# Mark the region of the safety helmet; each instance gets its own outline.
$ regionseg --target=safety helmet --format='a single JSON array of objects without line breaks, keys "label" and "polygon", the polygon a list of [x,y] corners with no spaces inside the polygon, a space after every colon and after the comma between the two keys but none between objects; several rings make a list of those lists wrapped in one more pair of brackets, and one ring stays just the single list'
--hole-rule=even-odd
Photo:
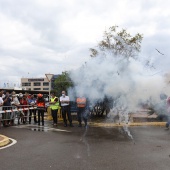
[{"label": "safety helmet", "polygon": [[40,99],[43,95],[39,93],[39,94],[37,95]]}]

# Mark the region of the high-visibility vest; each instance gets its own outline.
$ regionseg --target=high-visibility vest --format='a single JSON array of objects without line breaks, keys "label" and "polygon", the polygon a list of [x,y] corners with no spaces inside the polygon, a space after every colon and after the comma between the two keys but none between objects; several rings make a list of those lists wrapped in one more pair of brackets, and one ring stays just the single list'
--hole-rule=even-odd
[{"label": "high-visibility vest", "polygon": [[45,102],[41,101],[42,102],[37,102],[37,107],[45,107]]},{"label": "high-visibility vest", "polygon": [[86,98],[84,97],[80,98],[77,98],[76,103],[77,101],[77,107],[81,107],[82,108],[86,106]]},{"label": "high-visibility vest", "polygon": [[[59,109],[59,102],[58,100],[55,104],[51,104],[50,107],[52,110],[56,110]],[[53,97],[55,98],[51,98],[51,102],[54,102],[57,97]]]}]

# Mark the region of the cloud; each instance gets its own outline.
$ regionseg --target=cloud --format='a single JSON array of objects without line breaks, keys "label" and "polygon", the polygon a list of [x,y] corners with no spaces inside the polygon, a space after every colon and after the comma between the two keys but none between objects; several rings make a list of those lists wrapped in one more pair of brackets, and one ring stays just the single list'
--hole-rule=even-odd
[{"label": "cloud", "polygon": [[[43,76],[47,72],[58,74],[65,70],[69,70],[76,69],[85,62],[89,60],[89,48],[93,47],[101,40],[104,31],[111,26],[118,25],[123,28],[126,28],[131,34],[142,33],[144,36],[144,40],[142,46],[142,54],[144,57],[158,55],[155,50],[156,47],[166,54],[166,58],[169,54],[168,47],[169,41],[168,37],[170,33],[169,29],[170,25],[168,21],[170,14],[168,6],[169,6],[169,2],[163,2],[159,0],[141,0],[137,1],[133,0],[123,0],[119,1],[113,0],[103,0],[99,1],[81,0],[83,1],[69,0],[58,1],[52,0],[47,1],[35,0],[26,1],[20,0],[15,0],[15,2],[10,0],[0,0],[0,25],[1,29],[0,34],[0,58],[2,61],[0,71],[2,72],[1,81],[4,80],[19,81],[22,76],[27,76],[28,71],[32,77]],[[163,65],[165,63],[161,61]]]}]

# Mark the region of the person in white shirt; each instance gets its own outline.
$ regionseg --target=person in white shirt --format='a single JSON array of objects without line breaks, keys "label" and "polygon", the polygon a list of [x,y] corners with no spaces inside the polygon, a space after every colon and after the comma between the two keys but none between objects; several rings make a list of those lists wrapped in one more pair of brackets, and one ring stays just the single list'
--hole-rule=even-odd
[{"label": "person in white shirt", "polygon": [[[17,109],[15,108],[19,107],[20,103],[15,92],[13,90],[12,95],[12,100],[11,101],[12,109]],[[11,118],[10,125],[14,125],[14,121],[16,117],[16,114],[18,117],[19,113],[18,111],[13,111],[15,112],[11,112]]]},{"label": "person in white shirt", "polygon": [[65,91],[62,91],[62,96],[60,98],[60,102],[62,113],[63,120],[64,122],[64,126],[67,127],[67,122],[66,115],[67,113],[68,120],[70,124],[71,127],[74,127],[72,123],[72,119],[70,109],[70,103],[69,105],[70,101],[69,96],[66,96],[66,95]]}]

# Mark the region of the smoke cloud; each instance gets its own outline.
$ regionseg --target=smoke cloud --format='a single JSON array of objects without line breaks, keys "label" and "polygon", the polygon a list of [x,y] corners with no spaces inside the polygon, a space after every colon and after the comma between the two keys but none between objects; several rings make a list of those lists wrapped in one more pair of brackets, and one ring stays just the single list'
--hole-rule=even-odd
[{"label": "smoke cloud", "polygon": [[159,70],[153,69],[152,65],[147,63],[145,59],[141,60],[137,60],[132,58],[128,59],[128,60],[123,57],[119,56],[108,55],[98,56],[99,57],[92,58],[86,63],[78,69],[71,71],[70,76],[75,85],[74,92],[70,88],[69,94],[73,99],[77,95],[85,96],[89,99],[90,103],[95,104],[96,101],[103,100],[105,96],[113,98],[114,106],[120,109],[124,109],[128,112],[133,112],[139,109],[139,104],[142,103],[152,102],[154,104],[160,102],[160,94],[164,93],[168,95],[169,89],[168,85],[165,80],[165,76],[156,72]]}]

